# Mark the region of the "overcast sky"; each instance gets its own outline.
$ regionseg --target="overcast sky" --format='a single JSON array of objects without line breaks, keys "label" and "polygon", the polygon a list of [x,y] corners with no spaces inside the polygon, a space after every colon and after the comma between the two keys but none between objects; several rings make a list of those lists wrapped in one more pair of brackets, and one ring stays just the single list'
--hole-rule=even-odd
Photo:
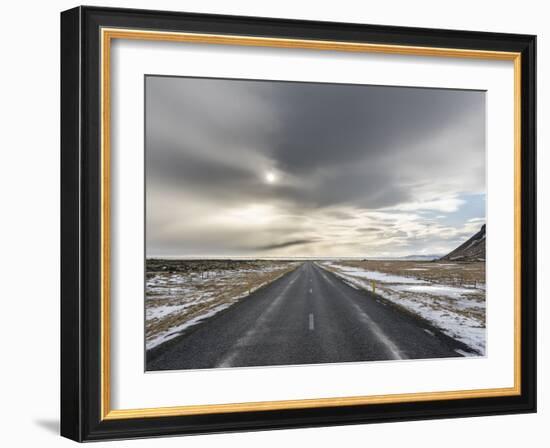
[{"label": "overcast sky", "polygon": [[308,83],[165,77],[146,77],[146,256],[402,256],[412,254],[444,254],[474,234],[485,221],[485,93],[477,91]]}]

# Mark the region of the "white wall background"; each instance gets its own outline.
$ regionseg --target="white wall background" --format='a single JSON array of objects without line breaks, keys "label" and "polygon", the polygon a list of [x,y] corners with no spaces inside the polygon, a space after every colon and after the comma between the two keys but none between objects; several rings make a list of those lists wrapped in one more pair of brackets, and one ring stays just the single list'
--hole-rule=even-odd
[{"label": "white wall background", "polygon": [[[59,43],[59,12],[77,5],[76,1],[46,1],[6,2],[2,5],[0,92],[1,135],[0,158],[0,186],[2,218],[0,222],[1,273],[0,324],[2,351],[0,374],[0,440],[4,446],[69,446],[72,442],[58,437],[59,391]],[[320,446],[349,445],[446,447],[485,446],[544,446],[550,438],[550,397],[544,376],[548,369],[548,357],[541,357],[550,337],[541,324],[550,318],[542,299],[548,294],[550,271],[546,261],[550,246],[550,237],[543,230],[548,224],[550,207],[545,194],[549,189],[550,178],[542,175],[550,169],[550,158],[545,152],[546,123],[550,121],[550,99],[545,80],[549,75],[550,55],[546,39],[550,39],[549,11],[543,1],[469,1],[454,2],[428,1],[356,2],[345,0],[335,2],[307,1],[202,0],[112,1],[86,2],[97,5],[290,18],[538,34],[538,114],[539,274],[539,413],[534,415],[493,417],[234,434],[119,442],[109,446],[156,447],[180,446],[183,442],[190,447],[223,446],[227,447],[316,445]]]}]

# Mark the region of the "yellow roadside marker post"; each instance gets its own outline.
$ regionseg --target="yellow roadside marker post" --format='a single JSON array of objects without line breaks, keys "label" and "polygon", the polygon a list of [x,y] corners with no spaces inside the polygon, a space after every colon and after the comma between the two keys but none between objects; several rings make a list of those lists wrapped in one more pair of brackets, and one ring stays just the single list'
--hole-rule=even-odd
[{"label": "yellow roadside marker post", "polygon": [[376,291],[376,287],[374,279],[372,282],[372,292],[375,293]]}]

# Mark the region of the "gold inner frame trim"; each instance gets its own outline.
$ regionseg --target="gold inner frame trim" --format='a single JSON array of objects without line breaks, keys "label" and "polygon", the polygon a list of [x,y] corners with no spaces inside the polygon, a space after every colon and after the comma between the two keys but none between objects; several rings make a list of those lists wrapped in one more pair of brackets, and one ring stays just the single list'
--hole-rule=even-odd
[{"label": "gold inner frame trim", "polygon": [[[521,198],[521,53],[462,49],[312,40],[170,32],[148,31],[133,29],[101,28],[101,41],[101,204],[101,353],[101,403],[100,408],[102,420],[193,415],[270,410],[301,409],[324,407],[359,405],[510,396],[521,394]],[[514,304],[514,387],[498,388],[360,396],[202,405],[125,409],[111,409],[110,326],[110,155],[111,148],[110,135],[110,51],[112,39],[120,39],[266,47],[391,54],[421,56],[448,57],[513,61],[514,65]]]}]

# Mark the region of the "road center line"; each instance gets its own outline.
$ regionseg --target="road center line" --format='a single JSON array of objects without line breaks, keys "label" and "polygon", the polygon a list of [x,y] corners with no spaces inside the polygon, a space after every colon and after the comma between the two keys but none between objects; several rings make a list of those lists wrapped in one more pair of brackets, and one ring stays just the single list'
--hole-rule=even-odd
[{"label": "road center line", "polygon": [[314,330],[314,317],[313,313],[310,313],[309,316],[309,330],[312,331]]},{"label": "road center line", "polygon": [[309,292],[311,295],[313,291],[312,292],[312,288],[311,289],[310,287]]}]

